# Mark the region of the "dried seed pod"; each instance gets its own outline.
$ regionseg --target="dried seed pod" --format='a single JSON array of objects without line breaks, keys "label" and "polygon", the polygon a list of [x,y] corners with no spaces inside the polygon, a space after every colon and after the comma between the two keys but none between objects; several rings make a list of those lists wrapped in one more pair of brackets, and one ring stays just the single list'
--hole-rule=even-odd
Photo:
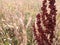
[{"label": "dried seed pod", "polygon": [[[53,4],[55,4],[55,0],[43,0],[43,3],[41,4],[43,4],[41,8],[42,12],[42,15],[38,14],[37,14],[36,18],[37,18],[36,26],[37,24],[38,30],[37,28],[38,34],[36,34],[37,32],[36,31],[36,27],[34,25],[34,34],[37,41],[38,45],[52,45],[53,41],[54,36],[55,37],[54,33],[56,24],[56,6]],[[48,8],[50,8],[51,9],[49,14],[47,13],[47,9],[46,6],[47,8],[47,3],[46,5],[47,1],[49,1],[49,7]],[[43,29],[41,25],[41,23],[43,23],[43,24],[46,29]],[[41,21],[40,19],[42,18],[42,22]],[[49,35],[49,39],[48,37]]]}]

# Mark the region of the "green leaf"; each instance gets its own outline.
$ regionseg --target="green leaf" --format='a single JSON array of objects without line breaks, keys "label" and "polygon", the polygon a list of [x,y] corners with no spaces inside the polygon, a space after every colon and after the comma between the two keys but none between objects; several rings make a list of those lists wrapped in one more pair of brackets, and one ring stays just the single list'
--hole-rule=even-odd
[{"label": "green leaf", "polygon": [[6,41],[4,45],[9,45],[8,41],[7,43]]}]

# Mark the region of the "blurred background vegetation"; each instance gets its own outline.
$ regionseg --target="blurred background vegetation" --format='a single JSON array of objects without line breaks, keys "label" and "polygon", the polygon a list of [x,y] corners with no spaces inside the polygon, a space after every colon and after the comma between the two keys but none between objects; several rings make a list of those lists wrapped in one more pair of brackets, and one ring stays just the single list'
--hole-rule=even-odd
[{"label": "blurred background vegetation", "polygon": [[[32,29],[32,26],[34,23],[37,13],[40,13],[41,12],[41,9],[40,9],[42,4],[42,0],[0,0],[0,45],[25,45],[25,43],[26,43],[26,45],[37,45],[37,43],[36,44],[35,37],[33,36],[33,29]],[[56,6],[57,6],[57,10],[59,11],[57,12],[57,16],[56,16],[56,31],[55,30],[56,40],[55,39],[53,45],[60,45],[60,6],[59,3],[60,3],[60,0],[56,0]],[[26,31],[24,32],[24,31]],[[26,36],[24,37],[24,36]],[[25,38],[25,37],[27,37]],[[26,39],[26,40],[25,40]],[[26,42],[25,41],[26,41]]]}]

